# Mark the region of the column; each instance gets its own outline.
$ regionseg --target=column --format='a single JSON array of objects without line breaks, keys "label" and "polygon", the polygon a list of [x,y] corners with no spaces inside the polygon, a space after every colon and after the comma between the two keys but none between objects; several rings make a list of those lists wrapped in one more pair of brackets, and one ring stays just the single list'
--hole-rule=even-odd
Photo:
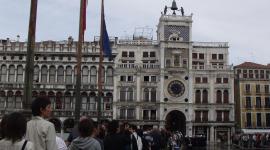
[{"label": "column", "polygon": [[210,143],[213,143],[215,139],[214,140],[215,134],[214,127],[212,125],[210,128]]},{"label": "column", "polygon": [[210,138],[210,131],[208,126],[207,128],[207,144],[209,144]]},{"label": "column", "polygon": [[134,81],[136,84],[136,101],[134,102],[141,102],[141,95],[140,97],[141,93],[141,78],[140,73],[137,72],[137,75],[132,77],[136,77],[135,81]]},{"label": "column", "polygon": [[231,129],[229,127],[227,133],[228,137],[228,141],[227,142],[229,146],[231,143],[231,136],[230,131]]},{"label": "column", "polygon": [[57,82],[58,74],[58,66],[55,66],[56,70],[55,75],[55,83],[59,83]]},{"label": "column", "polygon": [[[23,74],[22,80],[24,84],[25,78],[24,80],[25,76],[25,65],[23,65],[23,71],[22,76]],[[34,78],[34,73],[33,76]]]},{"label": "column", "polygon": [[136,106],[135,110],[135,114],[136,115],[135,118],[136,116],[136,120],[140,120],[140,110],[139,106]]},{"label": "column", "polygon": [[38,83],[42,82],[41,81],[41,77],[42,67],[39,66],[38,79]]},{"label": "column", "polygon": [[17,65],[14,65],[15,69],[14,67],[15,70],[14,71],[14,81],[13,82],[17,83]]},{"label": "column", "polygon": [[[48,69],[47,72],[47,78],[46,83],[49,83],[49,79],[50,71],[50,66],[46,69]],[[44,86],[45,86],[45,85],[44,84]]]},{"label": "column", "polygon": [[63,84],[62,82],[63,86],[66,82],[65,83],[66,79],[66,66],[63,66],[64,71],[63,78]]},{"label": "column", "polygon": [[74,83],[75,85],[74,80],[74,75],[75,71],[73,67],[72,69],[71,74],[72,79],[71,80],[71,84],[73,84]]},{"label": "column", "polygon": [[8,81],[9,77],[9,65],[6,65],[6,77],[5,81],[8,82],[10,81]]}]

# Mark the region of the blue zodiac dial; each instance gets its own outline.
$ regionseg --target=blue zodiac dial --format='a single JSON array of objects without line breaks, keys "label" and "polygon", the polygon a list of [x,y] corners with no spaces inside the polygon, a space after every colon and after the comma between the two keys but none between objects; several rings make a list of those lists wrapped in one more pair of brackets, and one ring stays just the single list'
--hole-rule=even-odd
[{"label": "blue zodiac dial", "polygon": [[177,80],[173,80],[175,81],[171,81],[168,86],[168,91],[171,96],[175,97],[179,97],[183,95],[185,91],[185,89],[184,85],[181,81]]}]

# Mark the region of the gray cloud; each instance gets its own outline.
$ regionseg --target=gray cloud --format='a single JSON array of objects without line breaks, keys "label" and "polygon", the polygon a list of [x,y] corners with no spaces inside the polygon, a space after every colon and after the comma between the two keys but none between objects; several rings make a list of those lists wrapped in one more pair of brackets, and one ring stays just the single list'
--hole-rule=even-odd
[{"label": "gray cloud", "polygon": [[[193,41],[220,42],[229,42],[230,46],[230,62],[236,64],[246,61],[253,61],[264,64],[269,63],[270,52],[268,49],[268,44],[270,40],[270,22],[269,18],[270,10],[268,8],[270,4],[270,0],[260,0],[256,1],[252,0],[177,0],[178,7],[183,6],[187,15],[193,13]],[[166,4],[170,6],[171,0],[105,0],[105,4],[107,28],[110,36],[116,36],[120,37],[133,34],[135,27],[149,26],[155,32],[161,12]],[[38,8],[37,31],[36,37],[37,41],[46,40],[64,40],[70,35],[77,39],[78,32],[79,0],[39,0]],[[22,40],[27,39],[27,32],[28,28],[30,0],[0,0],[0,38],[5,38],[9,37],[13,39],[19,34]],[[87,17],[87,23],[86,40],[93,40],[94,35],[99,35],[100,15],[100,0],[88,0]]]}]

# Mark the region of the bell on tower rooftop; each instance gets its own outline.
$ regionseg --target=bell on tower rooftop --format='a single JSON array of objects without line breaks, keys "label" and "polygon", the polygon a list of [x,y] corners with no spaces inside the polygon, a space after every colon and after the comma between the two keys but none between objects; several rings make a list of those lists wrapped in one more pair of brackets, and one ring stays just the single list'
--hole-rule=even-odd
[{"label": "bell on tower rooftop", "polygon": [[176,4],[175,0],[173,0],[171,8],[172,11],[173,9],[173,13],[175,16],[175,13],[176,15],[175,10],[178,10],[178,8]]}]

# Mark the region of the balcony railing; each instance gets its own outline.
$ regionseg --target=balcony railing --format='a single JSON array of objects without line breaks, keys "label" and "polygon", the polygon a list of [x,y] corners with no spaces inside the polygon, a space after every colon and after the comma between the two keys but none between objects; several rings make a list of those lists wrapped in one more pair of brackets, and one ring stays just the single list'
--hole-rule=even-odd
[{"label": "balcony railing", "polygon": [[228,42],[194,42],[192,45],[195,47],[208,47],[223,48],[228,48],[229,46],[228,47]]},{"label": "balcony railing", "polygon": [[151,64],[153,63],[146,63],[148,64],[144,63],[122,63],[120,64],[116,64],[116,68],[119,69],[119,68],[122,69],[159,69],[160,67],[160,65],[155,63]]},{"label": "balcony railing", "polygon": [[126,40],[122,39],[124,40],[120,40],[119,39],[118,44],[123,45],[156,45],[159,43],[157,41],[153,40]]},{"label": "balcony railing", "polygon": [[215,66],[211,65],[192,65],[192,69],[197,70],[232,70],[233,68],[233,66],[231,65]]},{"label": "balcony railing", "polygon": [[143,119],[145,121],[153,121],[157,120],[156,117],[152,117],[144,116]]}]

